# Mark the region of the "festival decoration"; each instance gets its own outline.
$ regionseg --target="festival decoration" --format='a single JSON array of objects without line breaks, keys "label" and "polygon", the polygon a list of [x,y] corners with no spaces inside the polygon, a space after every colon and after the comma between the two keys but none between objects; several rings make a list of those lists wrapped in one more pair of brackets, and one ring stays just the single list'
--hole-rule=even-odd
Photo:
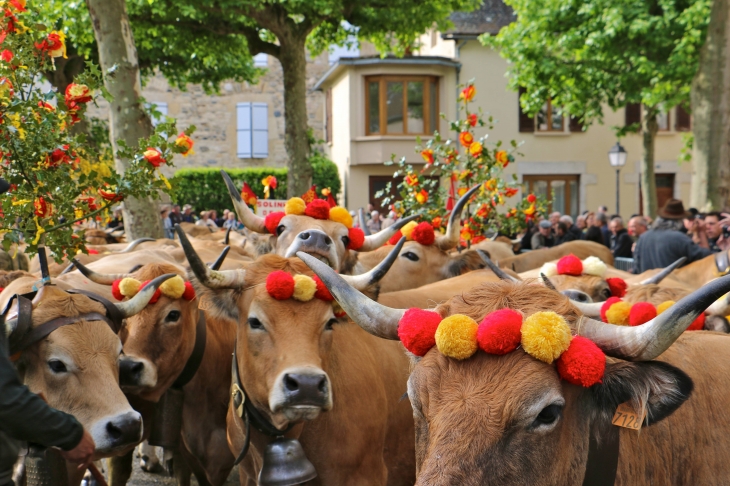
[{"label": "festival decoration", "polygon": [[268,275],[265,283],[267,292],[270,296],[276,300],[287,300],[292,298],[300,302],[308,302],[315,298],[332,304],[335,317],[339,318],[346,315],[324,284],[316,275],[312,277],[301,274],[292,275],[285,271],[281,270],[277,270]]},{"label": "festival decoration", "polygon": [[264,195],[265,199],[269,199],[270,195],[270,191],[277,188],[278,183],[277,178],[272,175],[266,177],[261,181],[264,188]]},{"label": "festival decoration", "polygon": [[[189,301],[193,300],[196,296],[194,288],[190,281],[185,281],[182,277],[178,275],[164,282],[155,293],[148,304],[156,304],[162,294],[171,299],[183,299]],[[131,299],[143,288],[146,286],[149,281],[142,282],[131,277],[127,277],[113,281],[111,289],[112,294],[117,300],[121,301],[127,298]]]},{"label": "festival decoration", "polygon": [[[558,275],[567,275],[574,276],[589,275],[604,278],[607,270],[606,264],[596,257],[591,256],[582,261],[574,255],[570,254],[561,258],[556,262],[547,262],[541,267],[540,272],[549,278]],[[608,278],[606,281],[613,297],[623,297],[627,289],[627,284],[623,279],[617,278]]]},{"label": "festival decoration", "polygon": [[[675,304],[675,301],[666,301],[656,306],[648,302],[639,302],[631,304],[616,297],[611,297],[602,305],[601,312],[601,319],[610,324],[627,326],[636,326],[644,324],[648,322]],[[688,331],[703,330],[706,317],[706,313],[701,313],[686,330]]]}]

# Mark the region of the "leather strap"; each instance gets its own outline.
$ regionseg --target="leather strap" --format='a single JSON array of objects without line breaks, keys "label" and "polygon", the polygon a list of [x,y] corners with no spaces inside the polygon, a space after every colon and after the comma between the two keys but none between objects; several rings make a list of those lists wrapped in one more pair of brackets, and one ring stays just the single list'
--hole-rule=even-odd
[{"label": "leather strap", "polygon": [[17,353],[15,350],[23,339],[24,336],[32,330],[32,300],[25,295],[15,295],[10,301],[3,315],[5,315],[14,297],[18,299],[18,304],[17,325],[9,337],[8,342],[8,348],[11,356]]},{"label": "leather strap", "polygon": [[192,379],[198,370],[203,358],[207,339],[207,329],[204,311],[199,310],[199,318],[197,322],[194,348],[184,368],[172,386],[175,388],[182,388]]},{"label": "leather strap", "polygon": [[613,486],[616,479],[619,455],[619,448],[620,428],[609,423],[600,432],[600,442],[596,438],[598,434],[591,433],[589,445],[588,459],[583,484],[583,486]]},{"label": "leather strap", "polygon": [[94,312],[76,316],[55,318],[32,329],[23,335],[21,339],[10,348],[10,354],[12,355],[24,350],[33,344],[40,341],[59,328],[68,325],[76,323],[82,320],[92,321],[99,320],[106,322],[113,330],[115,326],[107,316]]},{"label": "leather strap", "polygon": [[112,329],[117,335],[122,327],[124,317],[114,303],[95,293],[82,289],[73,289],[67,291],[68,293],[84,295],[101,304],[104,306],[110,319],[113,324]]}]

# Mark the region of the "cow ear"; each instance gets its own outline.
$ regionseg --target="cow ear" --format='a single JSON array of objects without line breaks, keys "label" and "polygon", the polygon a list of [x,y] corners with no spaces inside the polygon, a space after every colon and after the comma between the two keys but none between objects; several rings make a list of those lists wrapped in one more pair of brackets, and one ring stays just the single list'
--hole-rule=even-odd
[{"label": "cow ear", "polygon": [[641,362],[634,362],[617,361],[607,363],[603,382],[591,388],[595,405],[598,409],[601,417],[610,421],[619,405],[626,402],[631,402],[635,409],[646,407],[646,418],[643,426],[651,425],[669,416],[687,400],[693,391],[693,383],[690,377],[680,369],[666,363],[657,361]]}]

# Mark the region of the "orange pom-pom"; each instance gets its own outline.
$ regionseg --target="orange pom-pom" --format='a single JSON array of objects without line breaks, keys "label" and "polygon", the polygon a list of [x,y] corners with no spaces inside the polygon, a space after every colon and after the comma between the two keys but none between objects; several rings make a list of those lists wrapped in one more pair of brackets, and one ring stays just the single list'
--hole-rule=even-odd
[{"label": "orange pom-pom", "polygon": [[315,199],[307,205],[304,214],[315,219],[325,220],[329,219],[329,215],[330,207],[328,203],[324,200],[320,199]]},{"label": "orange pom-pom", "polygon": [[624,297],[626,293],[627,287],[627,283],[623,279],[615,277],[616,278],[607,278],[606,281],[608,285],[611,292],[612,296],[617,297]]},{"label": "orange pom-pom", "polygon": [[557,369],[560,377],[572,384],[585,387],[589,387],[601,382],[605,372],[605,356],[598,346],[590,340],[581,336],[575,336],[571,341],[570,346],[557,360]]},{"label": "orange pom-pom", "polygon": [[294,292],[295,282],[291,274],[281,270],[277,270],[268,275],[266,282],[266,287],[267,291],[271,297],[277,300],[285,300],[291,298]]},{"label": "orange pom-pom", "polygon": [[427,222],[421,222],[414,228],[411,234],[411,239],[425,246],[429,246],[433,244],[435,240],[435,235],[434,230],[431,224]]},{"label": "orange pom-pom", "polygon": [[650,321],[657,316],[657,310],[653,304],[646,302],[639,302],[632,305],[629,316],[629,325],[634,326],[640,325]]},{"label": "orange pom-pom", "polygon": [[687,329],[687,331],[691,331],[704,330],[704,326],[706,317],[705,313],[703,312],[693,321]]},{"label": "orange pom-pom", "polygon": [[608,321],[606,317],[606,313],[608,310],[614,303],[621,302],[621,299],[618,297],[611,297],[605,301],[602,306],[600,312],[601,320],[604,322],[608,322]]},{"label": "orange pom-pom", "polygon": [[185,286],[185,290],[183,294],[182,293],[182,298],[188,301],[190,301],[196,298],[196,295],[195,290],[191,282],[187,281],[185,281],[184,286]]},{"label": "orange pom-pom", "polygon": [[402,232],[399,230],[388,240],[388,244],[392,245],[396,245],[400,240],[403,236]]},{"label": "orange pom-pom", "polygon": [[118,279],[113,282],[113,283],[111,287],[112,294],[114,298],[120,301],[124,300],[125,296],[120,292],[119,285],[122,279]]},{"label": "orange pom-pom", "polygon": [[365,241],[365,236],[363,231],[359,228],[349,228],[348,231],[349,244],[347,245],[347,249],[356,251],[360,249],[363,245]]},{"label": "orange pom-pom", "polygon": [[334,298],[328,289],[318,276],[315,275],[312,277],[315,282],[316,286],[315,298],[325,301],[329,302],[334,300]]},{"label": "orange pom-pom", "polygon": [[500,309],[487,315],[479,325],[477,333],[477,341],[481,349],[487,353],[498,355],[503,355],[515,350],[521,342],[521,328],[523,320],[521,314],[511,309]]},{"label": "orange pom-pom", "polygon": [[279,225],[281,220],[287,214],[283,212],[275,212],[269,214],[265,217],[264,224],[268,232],[273,235],[277,235],[277,229]]},{"label": "orange pom-pom", "polygon": [[566,275],[579,276],[583,273],[583,263],[579,258],[572,254],[570,254],[561,258],[557,263],[558,274],[562,275]]},{"label": "orange pom-pom", "polygon": [[428,311],[416,308],[412,308],[407,310],[399,321],[398,330],[398,334],[401,341],[408,351],[417,356],[424,356],[436,343],[435,338],[435,334],[442,319],[441,315],[432,311]]}]

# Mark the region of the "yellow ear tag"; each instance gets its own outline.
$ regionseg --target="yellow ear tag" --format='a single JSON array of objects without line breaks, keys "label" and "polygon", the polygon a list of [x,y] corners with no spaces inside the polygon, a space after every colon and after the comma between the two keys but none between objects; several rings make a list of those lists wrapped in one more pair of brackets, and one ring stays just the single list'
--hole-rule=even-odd
[{"label": "yellow ear tag", "polygon": [[629,402],[624,402],[626,403],[619,404],[615,413],[612,419],[612,424],[617,426],[639,431],[645,419],[646,412],[644,409],[641,415],[637,414],[633,407]]}]

